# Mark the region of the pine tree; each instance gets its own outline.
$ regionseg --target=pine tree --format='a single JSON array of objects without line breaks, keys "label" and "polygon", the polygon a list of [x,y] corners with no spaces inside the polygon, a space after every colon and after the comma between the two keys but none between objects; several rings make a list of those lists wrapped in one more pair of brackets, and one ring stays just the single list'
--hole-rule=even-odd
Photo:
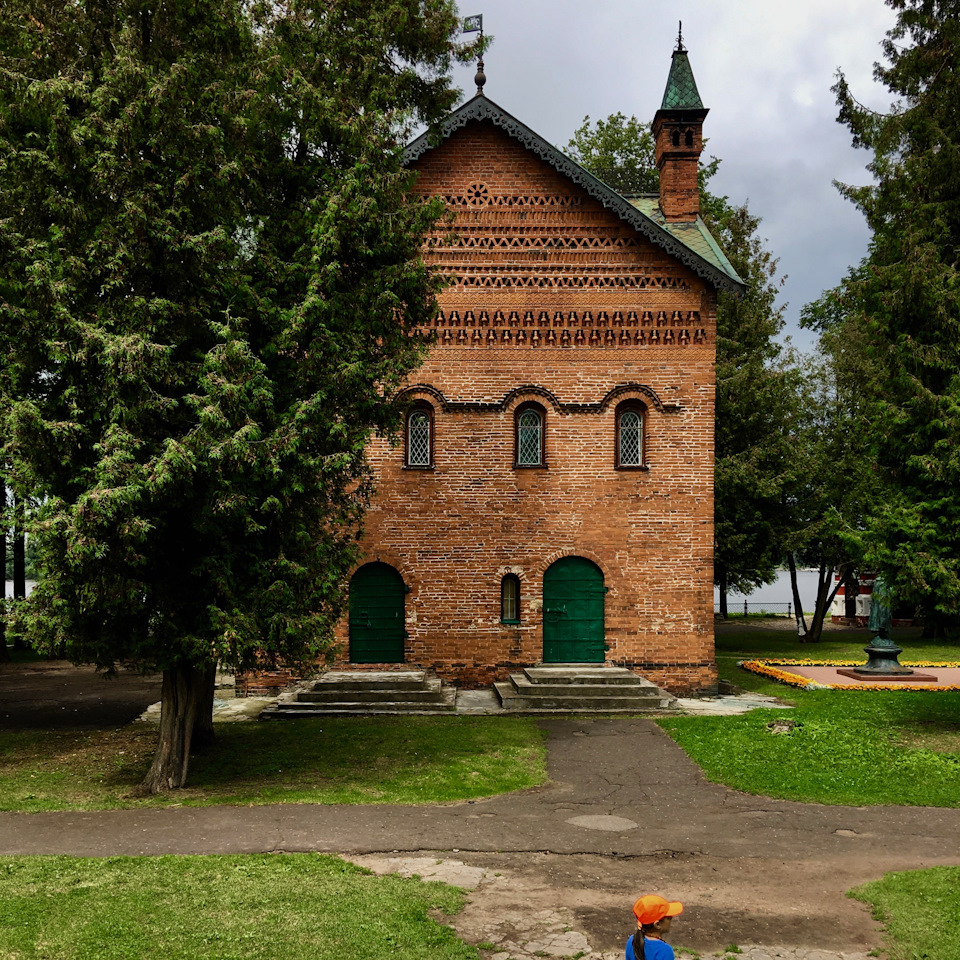
[{"label": "pine tree", "polygon": [[110,671],[122,663],[163,673],[162,718],[157,754],[142,787],[150,792],[184,785],[191,748],[209,737],[215,667],[247,669],[273,656],[285,662],[313,661],[329,650],[370,484],[364,451],[372,431],[391,432],[399,421],[391,396],[422,352],[413,332],[434,310],[437,283],[419,259],[420,241],[442,212],[438,203],[414,201],[399,149],[413,123],[432,123],[456,102],[448,79],[459,23],[452,0],[286,0],[280,3],[233,0],[120,0],[116,3],[9,0],[0,13],[0,327],[6,446],[12,488],[38,501],[30,533],[38,546],[38,585],[24,609],[23,627],[36,644]]},{"label": "pine tree", "polygon": [[898,16],[882,47],[886,63],[876,65],[875,75],[897,99],[888,114],[878,114],[857,103],[842,73],[835,87],[842,121],[852,132],[854,145],[874,152],[868,167],[877,183],[865,187],[841,186],[842,191],[862,210],[874,234],[864,267],[847,281],[856,323],[865,331],[881,387],[871,398],[869,437],[882,491],[881,505],[868,523],[868,559],[882,573],[898,602],[918,605],[928,618],[956,623],[960,620],[960,2],[956,0],[887,0]]}]

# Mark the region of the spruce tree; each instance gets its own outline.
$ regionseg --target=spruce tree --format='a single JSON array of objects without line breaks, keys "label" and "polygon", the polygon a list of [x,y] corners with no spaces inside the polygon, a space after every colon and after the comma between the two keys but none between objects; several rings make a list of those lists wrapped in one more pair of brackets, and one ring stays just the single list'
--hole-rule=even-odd
[{"label": "spruce tree", "polygon": [[442,211],[438,204],[413,200],[400,149],[413,123],[432,123],[457,99],[448,78],[460,22],[452,0],[286,0],[280,3],[237,0],[119,0],[115,3],[7,0],[0,15],[0,335],[4,360],[1,385],[10,486],[38,502],[30,532],[38,548],[38,585],[23,609],[23,627],[37,646],[110,671],[122,663],[163,673],[162,718],[157,754],[142,787],[151,792],[184,785],[191,748],[209,737],[215,665],[246,670],[265,659],[312,662],[330,648],[371,480],[363,452],[372,431],[390,432],[399,421],[392,394],[421,356],[415,329],[434,312],[437,283],[419,258],[421,240]]},{"label": "spruce tree", "polygon": [[896,98],[888,113],[880,114],[859,105],[841,73],[835,87],[842,121],[852,131],[854,144],[874,153],[868,167],[877,182],[863,187],[840,185],[843,192],[862,210],[874,234],[865,265],[847,281],[856,324],[865,331],[880,387],[872,396],[868,432],[883,496],[867,527],[868,560],[883,574],[899,604],[917,604],[931,620],[960,622],[960,0],[888,0],[898,19],[882,45],[885,62],[876,66],[875,75]]}]

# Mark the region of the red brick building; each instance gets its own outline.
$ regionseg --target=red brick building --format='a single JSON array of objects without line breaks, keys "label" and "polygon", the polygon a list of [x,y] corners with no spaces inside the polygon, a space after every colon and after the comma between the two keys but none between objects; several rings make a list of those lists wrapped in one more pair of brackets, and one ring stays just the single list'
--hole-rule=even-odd
[{"label": "red brick building", "polygon": [[654,121],[661,196],[625,199],[480,93],[447,118],[438,141],[423,135],[406,149],[421,193],[442,196],[456,217],[453,230],[429,238],[424,257],[453,281],[441,295],[429,356],[403,394],[409,408],[402,445],[374,442],[369,452],[379,489],[366,520],[365,561],[351,579],[349,622],[342,624],[343,661],[364,664],[404,663],[422,667],[465,685],[489,684],[518,668],[540,662],[611,663],[629,668],[675,693],[715,686],[712,597],[714,373],[717,289],[741,290],[741,282],[698,216],[697,169],[705,114],[684,49],[675,51],[663,103]]}]

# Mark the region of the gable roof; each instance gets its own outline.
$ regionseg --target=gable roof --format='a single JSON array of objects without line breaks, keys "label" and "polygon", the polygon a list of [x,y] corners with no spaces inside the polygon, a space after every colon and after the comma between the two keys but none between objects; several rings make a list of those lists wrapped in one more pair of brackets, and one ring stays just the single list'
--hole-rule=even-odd
[{"label": "gable roof", "polygon": [[[475,96],[449,115],[438,127],[439,141],[445,140],[472,120],[490,121],[580,187],[588,194],[656,245],[674,257],[716,288],[743,295],[745,285],[713,239],[702,220],[689,224],[656,222],[654,208],[658,211],[657,203],[636,205],[612,189],[481,93]],[[440,144],[433,131],[427,131],[411,142],[405,150],[404,159],[407,165]]]}]

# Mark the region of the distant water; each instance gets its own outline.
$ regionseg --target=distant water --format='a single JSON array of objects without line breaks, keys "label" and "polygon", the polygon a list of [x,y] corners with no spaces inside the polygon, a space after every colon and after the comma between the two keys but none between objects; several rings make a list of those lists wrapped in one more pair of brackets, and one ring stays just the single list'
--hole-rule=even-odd
[{"label": "distant water", "polygon": [[[728,606],[732,613],[738,604],[742,611],[742,605],[745,600],[751,611],[759,610],[761,604],[778,604],[773,608],[775,612],[786,611],[786,603],[793,604],[793,600],[789,570],[780,571],[775,581],[756,588],[752,593],[745,595],[732,592],[727,594]],[[818,579],[818,570],[797,570],[798,588],[804,611],[812,611],[815,603]],[[714,604],[716,608],[719,604],[719,589],[714,589]]]},{"label": "distant water", "polygon": [[[764,585],[747,595],[728,592],[728,605],[732,608],[746,600],[751,609],[759,609],[753,605],[768,603],[782,605],[793,602],[789,571],[781,571],[774,582]],[[805,611],[812,611],[815,601],[818,575],[816,570],[798,570],[797,575],[800,596]],[[13,598],[13,581],[6,580],[6,597]],[[27,580],[26,585],[27,595],[32,591],[35,581]],[[714,603],[716,607],[719,603],[719,590],[714,588]],[[774,610],[779,611],[782,607],[778,606]]]},{"label": "distant water", "polygon": [[[6,580],[6,598],[13,598],[14,594],[14,584],[12,580]],[[26,588],[26,592],[28,597],[36,582],[28,579],[25,584]]]}]

